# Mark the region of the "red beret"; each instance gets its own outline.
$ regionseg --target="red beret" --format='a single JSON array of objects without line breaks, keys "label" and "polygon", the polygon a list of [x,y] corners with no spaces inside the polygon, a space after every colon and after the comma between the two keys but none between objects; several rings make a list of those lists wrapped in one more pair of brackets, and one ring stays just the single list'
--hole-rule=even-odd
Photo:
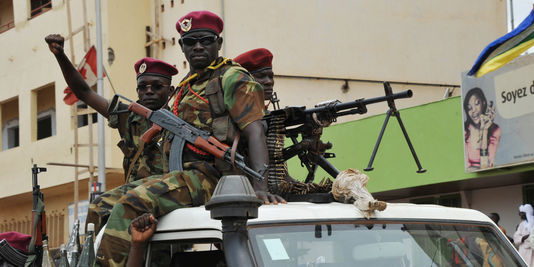
[{"label": "red beret", "polygon": [[136,72],[138,78],[141,76],[146,75],[161,76],[170,79],[174,75],[178,73],[178,70],[173,66],[163,61],[148,57],[145,57],[135,63],[134,68]]},{"label": "red beret", "polygon": [[223,28],[223,22],[221,18],[217,15],[209,11],[193,11],[180,18],[176,24],[176,28],[178,32],[182,35],[192,32],[202,30],[207,30],[212,32],[218,35],[222,32]]},{"label": "red beret", "polygon": [[250,72],[253,72],[265,69],[266,68],[272,68],[272,61],[273,57],[272,53],[268,50],[264,48],[257,48],[259,49],[254,49],[244,53],[236,57],[234,61],[238,63]]},{"label": "red beret", "polygon": [[0,240],[1,240],[5,239],[8,243],[10,245],[14,248],[18,249],[25,252],[28,252],[27,248],[30,243],[31,237],[32,236],[16,232],[10,231],[12,232],[8,232],[0,233]]}]

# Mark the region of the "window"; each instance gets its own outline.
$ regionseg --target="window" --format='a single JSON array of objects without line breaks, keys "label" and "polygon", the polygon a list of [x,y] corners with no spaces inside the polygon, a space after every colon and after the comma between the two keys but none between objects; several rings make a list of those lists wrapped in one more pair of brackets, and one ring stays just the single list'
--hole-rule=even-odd
[{"label": "window", "polygon": [[460,194],[451,194],[449,195],[443,195],[438,198],[438,204],[443,206],[452,207],[461,207],[461,198]]},{"label": "window", "polygon": [[34,106],[34,111],[36,115],[36,120],[35,124],[32,124],[32,130],[34,131],[32,135],[32,140],[38,140],[52,136],[56,134],[56,125],[55,102],[55,85],[51,83],[33,91],[35,101]]},{"label": "window", "polygon": [[46,111],[41,112],[38,114],[37,123],[37,140],[52,136],[56,134],[56,131],[55,110],[51,109]]},{"label": "window", "polygon": [[2,139],[2,150],[6,150],[12,148],[20,146],[19,131],[19,117],[18,98],[15,98],[2,103],[0,105],[2,127],[1,131]]},{"label": "window", "polygon": [[497,229],[488,224],[481,224],[458,222],[452,219],[434,222],[413,220],[409,221],[384,221],[379,223],[372,220],[353,221],[333,221],[302,224],[284,224],[250,227],[248,233],[252,249],[252,254],[259,266],[279,267],[292,266],[380,266],[387,267],[392,266],[489,266],[488,262],[493,262],[500,266],[515,266],[521,262],[511,245],[501,235]]},{"label": "window", "polygon": [[33,18],[51,9],[52,8],[51,1],[52,0],[31,0],[30,4],[31,8],[31,18]]},{"label": "window", "polygon": [[449,207],[461,207],[461,195],[459,194],[451,194],[447,195],[435,196],[416,198],[410,200],[410,203],[419,204],[436,204]]},{"label": "window", "polygon": [[420,198],[412,199],[411,198],[410,203],[417,204],[436,204],[436,200],[435,197],[424,197]]},{"label": "window", "polygon": [[[89,121],[89,115],[87,114],[83,114],[85,115],[78,115],[78,128],[88,125]],[[78,101],[76,104],[79,111],[82,109],[87,109],[88,107],[86,104],[81,101]],[[97,114],[96,112],[91,114],[92,118],[92,124],[97,123]]]},{"label": "window", "polygon": [[522,187],[523,195],[523,203],[526,204],[526,203],[530,204],[534,204],[534,185],[526,185]]},{"label": "window", "polygon": [[0,0],[0,33],[4,32],[14,27],[14,19],[13,4],[13,0]]},{"label": "window", "polygon": [[2,128],[2,150],[6,150],[12,148],[17,147],[20,145],[19,140],[19,123],[18,119],[14,119],[4,124]]}]

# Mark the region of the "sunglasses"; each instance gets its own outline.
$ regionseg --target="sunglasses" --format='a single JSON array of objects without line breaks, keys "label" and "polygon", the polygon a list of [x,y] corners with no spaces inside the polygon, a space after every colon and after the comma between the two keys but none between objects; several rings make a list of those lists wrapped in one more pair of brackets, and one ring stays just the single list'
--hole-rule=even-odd
[{"label": "sunglasses", "polygon": [[157,84],[141,84],[137,86],[137,90],[140,91],[145,91],[150,87],[152,90],[157,91],[158,91],[162,89],[170,86],[171,85]]},{"label": "sunglasses", "polygon": [[219,37],[214,35],[209,35],[211,36],[204,36],[199,38],[193,37],[185,37],[181,38],[181,40],[184,45],[191,46],[195,45],[198,41],[201,45],[205,46],[210,45],[216,41]]}]

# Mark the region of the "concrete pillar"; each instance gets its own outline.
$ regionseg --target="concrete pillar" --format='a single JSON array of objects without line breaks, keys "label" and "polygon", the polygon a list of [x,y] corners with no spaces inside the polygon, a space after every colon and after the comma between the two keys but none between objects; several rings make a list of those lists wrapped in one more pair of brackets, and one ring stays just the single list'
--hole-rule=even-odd
[{"label": "concrete pillar", "polygon": [[14,24],[15,23],[16,28],[23,26],[27,23],[28,19],[30,16],[30,3],[29,1],[13,0]]}]

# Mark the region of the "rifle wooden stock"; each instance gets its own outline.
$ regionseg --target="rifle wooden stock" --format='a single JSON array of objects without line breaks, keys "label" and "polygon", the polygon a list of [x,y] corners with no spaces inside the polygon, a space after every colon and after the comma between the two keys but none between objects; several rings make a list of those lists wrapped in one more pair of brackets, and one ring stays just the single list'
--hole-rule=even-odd
[{"label": "rifle wooden stock", "polygon": [[162,127],[154,123],[153,123],[152,127],[147,130],[141,137],[141,139],[145,144],[151,141],[157,133],[161,132],[162,128]]},{"label": "rifle wooden stock", "polygon": [[[131,111],[148,119],[152,112],[151,110],[137,103],[133,102],[128,106],[128,110]],[[151,139],[152,140],[154,136],[162,130],[162,127],[154,123],[153,123],[152,127],[147,130],[142,136],[141,139],[144,143],[148,143]]]},{"label": "rifle wooden stock", "polygon": [[135,102],[133,102],[128,106],[128,110],[133,112],[146,118],[149,118],[152,112],[151,110]]},{"label": "rifle wooden stock", "polygon": [[[41,217],[39,217],[36,229],[32,229],[32,236],[35,236],[35,246],[42,246],[43,237],[47,235],[46,230],[46,213],[47,212],[43,211],[42,212],[39,216]],[[34,220],[36,215],[36,211],[32,211],[32,221]]]},{"label": "rifle wooden stock", "polygon": [[230,147],[227,145],[222,143],[215,138],[211,136],[207,140],[201,137],[199,137],[195,140],[194,145],[209,153],[219,159],[224,159],[225,152],[229,152]]}]

